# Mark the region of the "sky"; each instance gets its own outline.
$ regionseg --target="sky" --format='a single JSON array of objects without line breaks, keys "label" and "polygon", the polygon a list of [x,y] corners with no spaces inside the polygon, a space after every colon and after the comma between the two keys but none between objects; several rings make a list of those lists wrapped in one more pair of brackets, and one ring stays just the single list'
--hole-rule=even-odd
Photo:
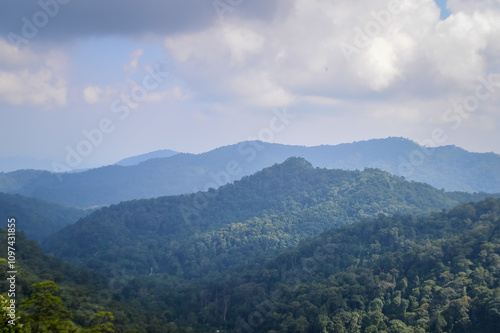
[{"label": "sky", "polygon": [[392,136],[405,137],[427,146],[455,145],[474,152],[500,152],[500,0],[359,0],[349,1],[327,0],[139,0],[51,0],[29,1],[4,0],[0,2],[0,158],[18,156],[48,159],[70,169],[114,163],[123,158],[161,149],[198,153],[247,140],[259,139],[263,141],[307,146],[344,143]]}]

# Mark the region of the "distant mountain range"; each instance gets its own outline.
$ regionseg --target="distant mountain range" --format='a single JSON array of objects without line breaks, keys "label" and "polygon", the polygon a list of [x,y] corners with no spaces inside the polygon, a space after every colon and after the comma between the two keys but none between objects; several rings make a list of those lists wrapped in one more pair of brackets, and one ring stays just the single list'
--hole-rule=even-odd
[{"label": "distant mountain range", "polygon": [[[10,172],[20,170],[28,170],[26,169],[35,170],[41,170],[52,171],[54,170],[52,164],[55,160],[27,157],[0,157],[0,172]],[[76,172],[92,168],[97,166],[91,165],[86,163],[82,163],[79,169],[74,171]]]},{"label": "distant mountain range", "polygon": [[166,149],[165,150],[161,150],[155,151],[148,153],[123,159],[115,163],[114,165],[127,166],[136,165],[140,163],[150,159],[157,158],[170,157],[175,155],[179,153],[177,152],[172,150]]},{"label": "distant mountain range", "polygon": [[[254,173],[276,163],[280,163],[293,156],[305,158],[317,167],[336,168],[350,170],[369,168],[378,168],[394,175],[404,176],[408,180],[424,182],[437,188],[449,191],[462,191],[496,193],[500,192],[500,155],[492,153],[472,153],[454,146],[446,146],[434,148],[425,148],[410,140],[399,138],[386,138],[336,145],[326,145],[311,147],[274,144],[257,141],[244,142],[215,149],[202,154],[190,154],[180,153],[167,157],[148,159],[136,165],[125,166],[117,165],[107,166],[78,173],[62,174],[54,174],[42,171],[24,170],[0,174],[0,191],[25,195],[76,207],[87,207],[113,204],[129,200],[187,193],[215,188]],[[148,157],[148,154],[123,161],[121,163],[134,163]],[[168,150],[167,154],[176,153]]]}]

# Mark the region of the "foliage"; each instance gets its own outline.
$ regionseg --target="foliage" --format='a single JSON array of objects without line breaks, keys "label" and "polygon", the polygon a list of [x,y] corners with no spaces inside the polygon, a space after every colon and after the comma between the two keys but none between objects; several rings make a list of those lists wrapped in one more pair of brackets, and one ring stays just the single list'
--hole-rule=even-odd
[{"label": "foliage", "polygon": [[11,317],[11,303],[7,293],[3,293],[5,294],[0,294],[0,333],[14,333],[21,332],[22,324],[19,323],[19,316],[12,317],[15,315],[13,313]]},{"label": "foliage", "polygon": [[111,312],[104,312],[104,311],[95,314],[92,320],[92,324],[94,324],[85,332],[100,333],[111,333],[115,332],[114,325],[112,322],[114,319],[114,317]]},{"label": "foliage", "polygon": [[[264,268],[254,270],[217,286],[206,287],[203,292],[219,298],[229,294],[232,305],[226,316],[229,320],[227,326],[242,330],[247,326],[259,331],[285,332],[286,330],[312,332],[489,332],[496,331],[500,324],[500,200],[487,199],[476,204],[463,204],[447,212],[435,213],[428,217],[400,216],[389,217],[383,216],[329,231],[316,238],[303,243],[297,248],[288,250],[268,262]],[[209,324],[213,326],[222,324],[220,312],[215,312],[216,316]],[[253,317],[259,316],[262,320],[256,321],[248,317],[253,313]]]},{"label": "foliage", "polygon": [[[263,332],[471,332],[495,332],[500,324],[500,199],[487,199],[474,204],[461,204],[448,211],[442,211],[426,216],[400,215],[388,216],[381,214],[375,219],[369,219],[329,230],[319,236],[302,242],[299,246],[290,248],[259,265],[181,283],[175,283],[175,277],[157,276],[132,278],[116,296],[136,309],[145,309],[147,314],[137,318],[149,332],[223,331],[228,332],[254,331]],[[160,325],[153,323],[161,317],[166,317],[169,323]]]},{"label": "foliage", "polygon": [[64,308],[61,298],[53,295],[58,289],[56,284],[51,281],[37,283],[32,285],[34,291],[29,300],[22,301],[21,306],[26,314],[23,318],[25,325],[30,326],[31,332],[59,332],[63,333],[76,332],[77,328],[75,324],[71,321],[72,317],[72,312]]}]

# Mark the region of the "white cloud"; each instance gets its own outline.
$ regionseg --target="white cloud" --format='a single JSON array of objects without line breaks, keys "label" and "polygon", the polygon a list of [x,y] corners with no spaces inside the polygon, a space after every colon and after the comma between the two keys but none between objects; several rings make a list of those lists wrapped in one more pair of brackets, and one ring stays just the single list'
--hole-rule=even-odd
[{"label": "white cloud", "polygon": [[190,98],[189,93],[178,86],[174,86],[173,88],[169,90],[148,92],[144,100],[150,103],[157,103],[164,102],[170,100],[186,100]]},{"label": "white cloud", "polygon": [[376,91],[381,91],[390,86],[400,73],[397,67],[397,55],[395,51],[395,45],[391,43],[387,40],[382,38],[376,38],[363,55],[362,61],[357,63],[357,73],[360,78],[367,83],[370,88]]},{"label": "white cloud", "polygon": [[25,66],[30,65],[36,61],[37,57],[30,49],[26,48],[21,49],[12,45],[6,41],[0,38],[0,68],[17,68]]},{"label": "white cloud", "polygon": [[50,107],[55,106],[65,106],[67,101],[67,91],[66,82],[61,78],[55,77],[53,72],[49,69],[45,68],[35,72],[30,72],[26,70],[11,72],[0,71],[0,101],[15,105],[26,104]]},{"label": "white cloud", "polygon": [[337,99],[319,96],[302,96],[299,100],[304,101],[308,103],[317,105],[334,106],[338,105],[341,102]]},{"label": "white cloud", "polygon": [[447,7],[453,12],[459,12],[459,11],[471,13],[478,10],[500,10],[500,2],[497,0],[447,0]]},{"label": "white cloud", "polygon": [[67,104],[67,84],[65,76],[65,72],[67,61],[66,56],[61,52],[56,50],[36,53],[27,47],[23,48],[19,48],[11,45],[2,39],[0,39],[0,102],[15,105],[30,105],[47,107],[64,106]]},{"label": "white cloud", "polygon": [[[248,99],[255,100],[256,86],[263,83],[266,88],[261,90],[274,91],[279,104],[285,100],[289,102],[303,94],[336,98],[340,95],[354,91],[358,93],[403,91],[405,86],[411,89],[445,89],[451,85],[464,89],[469,88],[476,78],[488,68],[485,52],[493,47],[498,48],[492,37],[498,29],[498,13],[488,15],[480,12],[452,14],[446,21],[440,21],[438,6],[432,0],[362,1],[358,5],[318,0],[296,0],[287,14],[277,17],[265,26],[260,23],[236,17],[221,24],[217,24],[205,31],[171,37],[165,41],[166,48],[181,65],[181,71],[202,87],[210,85],[207,89],[221,94],[240,95],[246,91]],[[367,47],[357,48],[351,63],[346,60],[339,47],[340,43],[355,44],[357,31],[369,39]],[[401,4],[392,15],[389,11],[395,2]]]},{"label": "white cloud", "polygon": [[231,63],[236,65],[244,63],[248,55],[255,54],[261,50],[265,39],[253,31],[248,29],[238,29],[230,28],[226,26],[223,31],[225,42],[230,51],[231,57]]},{"label": "white cloud", "polygon": [[93,104],[98,103],[100,99],[100,95],[102,95],[103,91],[100,87],[96,86],[87,86],[83,91],[83,97],[85,101],[89,104]]},{"label": "white cloud", "polygon": [[164,43],[176,60],[182,63],[193,61],[208,63],[212,66],[217,65],[222,65],[226,66],[230,64],[233,66],[241,65],[251,57],[261,51],[264,43],[264,38],[257,32],[249,28],[238,26],[234,26],[224,23],[219,23],[209,29],[188,35],[176,36],[167,38]]},{"label": "white cloud", "polygon": [[232,93],[237,94],[247,103],[253,105],[265,107],[279,107],[288,105],[292,103],[294,99],[294,97],[282,87],[274,82],[273,82],[269,72],[261,71],[254,71],[252,70],[241,74],[232,81],[233,85],[231,91]]}]

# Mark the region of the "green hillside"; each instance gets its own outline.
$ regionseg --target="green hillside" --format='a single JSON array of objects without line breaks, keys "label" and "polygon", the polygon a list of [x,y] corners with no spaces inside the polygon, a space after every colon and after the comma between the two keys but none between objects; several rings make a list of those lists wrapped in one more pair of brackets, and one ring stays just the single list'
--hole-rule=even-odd
[{"label": "green hillside", "polygon": [[79,219],[89,214],[93,210],[87,209],[79,209],[63,206],[38,199],[25,197],[20,195],[12,195],[0,192],[0,216],[7,218],[15,217],[18,221],[18,230],[23,230],[29,239],[41,240],[66,226],[75,222]]},{"label": "green hillside", "polygon": [[[7,259],[7,252],[0,253],[0,332],[19,332],[23,333],[42,332],[70,332],[74,333],[93,332],[115,332],[97,330],[99,319],[108,318],[102,315],[111,311],[114,318],[111,322],[118,332],[144,332],[150,327],[168,327],[169,323],[165,320],[157,318],[154,325],[150,325],[146,319],[148,314],[142,309],[131,304],[125,304],[118,301],[114,298],[122,289],[119,285],[122,280],[117,276],[107,277],[90,270],[73,266],[43,253],[36,241],[26,239],[23,232],[16,231],[14,247],[15,251],[15,290],[11,286],[11,280],[6,279],[12,277]],[[11,299],[15,301],[15,326],[8,323],[12,318],[8,316]],[[0,239],[7,240],[7,228],[0,228]],[[2,241],[2,246],[7,243]]]},{"label": "green hillside", "polygon": [[254,175],[215,190],[187,195],[126,202],[101,209],[50,237],[43,244],[47,252],[64,259],[106,272],[114,268],[125,268],[134,276],[150,275],[151,271],[183,280],[223,271],[234,266],[246,266],[254,264],[259,255],[296,245],[300,240],[317,235],[323,231],[365,218],[375,217],[379,214],[423,214],[454,206],[458,202],[448,197],[446,193],[421,183],[409,182],[376,169],[361,171],[332,170],[315,168],[304,159],[292,158],[285,162],[263,170]]},{"label": "green hillside", "polygon": [[[375,220],[366,221],[331,230],[280,255],[266,264],[264,269],[256,270],[240,278],[204,289],[208,299],[231,297],[231,308],[223,315],[221,305],[214,304],[216,316],[209,325],[232,327],[227,331],[293,332],[496,332],[500,325],[500,200],[489,199],[475,204],[463,204],[447,212],[436,213],[428,217],[402,216],[387,217],[382,215]],[[206,310],[200,306],[200,315]]]},{"label": "green hillside", "polygon": [[179,285],[161,276],[131,277],[122,293],[116,297],[126,304],[138,301],[141,309],[146,309],[150,317],[165,317],[179,328],[167,332],[358,332],[421,333],[425,332],[476,333],[496,332],[500,323],[500,199],[487,199],[478,203],[460,205],[450,210],[419,217],[410,215],[380,216],[376,218],[333,229],[284,252],[254,267],[242,270],[237,268],[220,275],[205,277]]}]

